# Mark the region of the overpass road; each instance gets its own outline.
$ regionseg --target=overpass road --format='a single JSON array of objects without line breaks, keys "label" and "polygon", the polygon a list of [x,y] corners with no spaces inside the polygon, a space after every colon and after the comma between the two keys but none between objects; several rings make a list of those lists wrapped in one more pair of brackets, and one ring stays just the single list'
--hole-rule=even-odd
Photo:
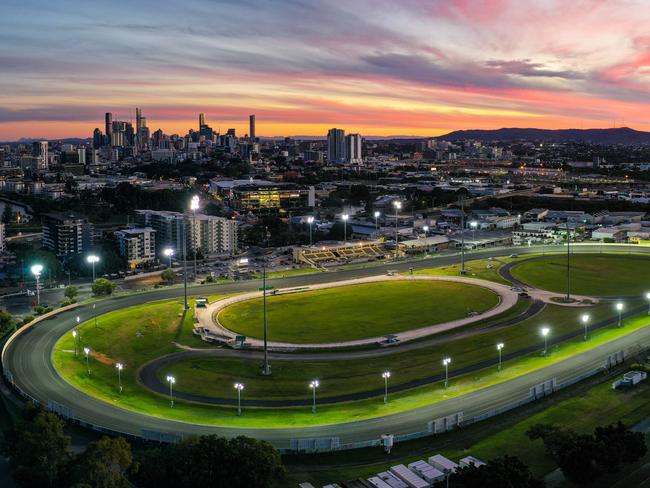
[{"label": "overpass road", "polygon": [[[54,401],[69,408],[74,418],[112,431],[138,436],[145,430],[186,435],[218,434],[226,436],[245,435],[267,440],[279,448],[288,448],[291,439],[305,439],[338,437],[343,444],[377,439],[382,433],[403,434],[425,431],[429,421],[462,411],[466,419],[473,418],[507,404],[528,399],[531,387],[553,378],[562,383],[583,374],[605,366],[608,356],[622,351],[635,352],[650,345],[650,328],[641,329],[616,340],[531,373],[484,389],[419,408],[382,417],[331,425],[289,428],[237,428],[194,424],[151,416],[128,410],[85,394],[66,382],[56,371],[51,360],[52,351],[57,340],[74,327],[76,315],[87,318],[92,314],[91,305],[82,305],[75,309],[62,312],[28,329],[19,332],[2,350],[3,372],[25,393],[42,402]],[[300,275],[269,280],[276,287],[289,287],[368,276],[384,272],[388,269],[406,271],[411,267],[416,269],[457,263],[460,258],[456,254],[412,261],[396,262],[365,268],[307,275]],[[96,312],[100,314],[153,301],[181,296],[182,289],[170,288],[106,299],[96,303]],[[191,295],[226,293],[257,290],[261,283],[258,279],[226,284],[196,286],[191,289]],[[471,254],[471,259],[504,256],[514,252],[511,248],[480,251]],[[518,254],[539,253],[543,249],[536,247],[515,250]],[[576,244],[571,247],[576,252],[595,249],[593,247]],[[557,252],[557,247],[548,247],[545,252]]]}]

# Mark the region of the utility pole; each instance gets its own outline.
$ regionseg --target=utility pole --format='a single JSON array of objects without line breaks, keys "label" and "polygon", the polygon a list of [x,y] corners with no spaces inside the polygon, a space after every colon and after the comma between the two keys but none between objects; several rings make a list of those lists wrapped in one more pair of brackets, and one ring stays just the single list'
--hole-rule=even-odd
[{"label": "utility pole", "polygon": [[465,254],[464,243],[464,229],[465,225],[464,202],[464,195],[460,195],[461,217],[461,265],[460,274],[466,274],[465,267],[465,259],[464,252]]},{"label": "utility pole", "polygon": [[570,232],[568,219],[566,223],[567,241],[567,273],[566,280],[567,280],[566,284],[567,288],[566,297],[566,302],[570,301]]},{"label": "utility pole", "polygon": [[264,346],[264,360],[262,374],[267,376],[272,374],[271,373],[268,357],[267,328],[267,311],[266,288],[266,249],[268,248],[270,235],[267,227],[265,230],[266,241],[266,245],[264,250],[263,263],[263,324]]}]

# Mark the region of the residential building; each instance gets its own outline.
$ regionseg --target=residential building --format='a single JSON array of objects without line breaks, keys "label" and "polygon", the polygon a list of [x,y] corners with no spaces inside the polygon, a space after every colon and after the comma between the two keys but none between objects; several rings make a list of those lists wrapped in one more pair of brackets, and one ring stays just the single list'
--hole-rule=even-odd
[{"label": "residential building", "polygon": [[64,256],[81,253],[87,250],[92,246],[93,240],[93,227],[86,217],[80,214],[73,212],[50,212],[42,216],[42,228],[43,236],[42,241],[45,248],[53,252],[58,256]]},{"label": "residential building", "polygon": [[345,146],[345,131],[341,129],[333,128],[328,131],[328,136],[327,140],[328,144],[328,159],[329,163],[340,163],[345,162],[346,155]]},{"label": "residential building", "polygon": [[345,159],[347,163],[356,164],[360,164],[363,162],[362,155],[362,138],[360,134],[350,134],[345,137]]},{"label": "residential building", "polygon": [[145,227],[141,228],[128,228],[114,232],[118,242],[120,255],[126,257],[130,266],[134,268],[143,263],[152,262],[156,259],[156,249],[155,240],[156,231],[150,227]]}]

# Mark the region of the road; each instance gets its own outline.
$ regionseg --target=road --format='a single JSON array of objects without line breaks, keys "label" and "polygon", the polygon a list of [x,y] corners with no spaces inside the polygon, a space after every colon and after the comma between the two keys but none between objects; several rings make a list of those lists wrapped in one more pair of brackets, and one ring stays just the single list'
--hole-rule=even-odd
[{"label": "road", "polygon": [[[92,311],[88,304],[71,311],[64,312],[20,334],[2,353],[3,368],[11,373],[17,386],[40,401],[53,400],[71,409],[75,418],[114,431],[138,436],[144,430],[187,435],[200,435],[214,433],[227,436],[244,435],[267,440],[279,448],[288,448],[291,439],[304,439],[338,437],[343,444],[376,439],[383,433],[404,434],[426,430],[428,421],[463,410],[466,419],[481,415],[505,404],[527,398],[531,387],[551,378],[556,378],[560,382],[603,365],[608,355],[621,350],[650,345],[650,328],[637,331],[610,343],[521,377],[471,393],[416,409],[383,417],[333,425],[282,429],[266,428],[236,428],[200,425],[159,418],[127,410],[84,394],[63,380],[54,369],[51,359],[52,350],[57,340],[75,325],[74,316],[90,317]],[[409,262],[396,262],[374,267],[273,279],[271,285],[278,287],[303,286],[309,284],[367,276],[393,269],[400,271],[453,264],[459,261],[458,255],[446,255],[439,257]],[[112,298],[97,302],[97,313],[101,314],[117,309],[182,295],[182,289],[172,288]],[[259,288],[260,279],[217,285],[204,285],[191,288],[191,294],[216,294],[249,291]],[[508,255],[513,249],[495,249],[472,253],[474,259]],[[540,248],[516,249],[519,254],[541,252]],[[573,245],[574,252],[594,247]],[[545,252],[552,252],[558,248],[548,248]]]}]

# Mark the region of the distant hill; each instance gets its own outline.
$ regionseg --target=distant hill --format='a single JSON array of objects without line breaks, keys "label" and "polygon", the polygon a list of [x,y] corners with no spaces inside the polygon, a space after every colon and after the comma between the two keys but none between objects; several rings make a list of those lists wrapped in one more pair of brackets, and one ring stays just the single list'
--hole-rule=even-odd
[{"label": "distant hill", "polygon": [[650,144],[650,132],[639,131],[626,127],[621,128],[601,129],[565,129],[553,130],[530,128],[503,128],[495,130],[459,130],[437,137],[437,139],[452,141],[477,140],[488,142],[503,141],[529,141],[552,142],[582,142],[598,144],[614,144],[637,145]]}]

